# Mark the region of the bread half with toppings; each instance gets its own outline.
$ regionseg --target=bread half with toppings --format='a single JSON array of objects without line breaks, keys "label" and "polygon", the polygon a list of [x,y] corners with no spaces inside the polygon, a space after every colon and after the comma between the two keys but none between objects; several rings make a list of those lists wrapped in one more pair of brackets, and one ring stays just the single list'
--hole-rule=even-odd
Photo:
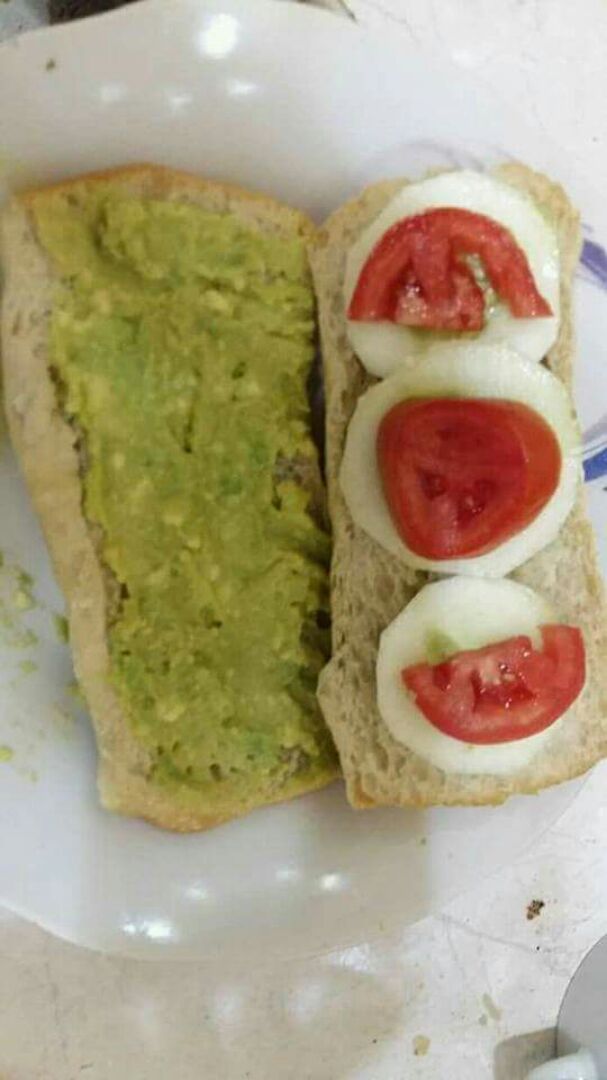
[{"label": "bread half with toppings", "polygon": [[315,700],[316,677],[327,656],[329,545],[316,449],[311,436],[308,381],[315,354],[315,305],[308,260],[316,230],[303,215],[269,198],[150,164],[79,177],[15,196],[2,218],[2,352],[5,404],[12,441],[41,523],[66,601],[75,671],[92,716],[99,749],[99,787],[104,806],[178,831],[205,829],[258,807],[320,788],[339,774],[335,751]]},{"label": "bread half with toppings", "polygon": [[[579,219],[561,186],[521,165],[508,163],[491,176],[532,207],[536,230],[549,229],[556,248],[546,262],[528,257],[536,280],[551,299],[552,323],[525,319],[529,333],[506,312],[487,334],[463,334],[477,354],[468,367],[482,367],[483,349],[515,385],[520,367],[522,382],[550,382],[570,436],[560,447],[576,481],[568,496],[570,503],[540,538],[500,560],[492,555],[443,561],[404,552],[403,540],[384,504],[370,522],[369,501],[387,501],[386,475],[374,459],[380,429],[371,425],[372,403],[384,395],[385,410],[403,397],[426,401],[443,379],[441,393],[449,398],[469,397],[463,376],[453,372],[466,350],[461,334],[441,335],[439,345],[427,348],[433,332],[419,327],[400,339],[394,325],[377,337],[377,323],[353,328],[346,317],[365,257],[394,221],[385,212],[409,188],[405,179],[375,184],[329,217],[311,261],[318,299],[326,397],[327,483],[334,544],[331,583],[333,652],[320,680],[319,701],[338,748],[350,802],[355,807],[496,804],[517,793],[531,793],[580,775],[607,754],[607,622],[604,590],[582,488],[579,450],[570,437],[576,426],[571,400],[574,353],[572,286],[581,243]],[[460,642],[440,642],[438,661],[448,663],[451,653],[485,645],[487,637],[472,642],[474,626],[491,622],[491,613],[512,603],[548,605],[537,619],[567,627],[585,651],[585,684],[562,716],[538,735],[534,728],[505,737],[503,724],[468,741],[445,728],[436,732],[410,689],[434,664],[432,694],[437,692],[436,657],[419,653],[419,628],[429,611],[436,613],[435,628],[441,636],[441,609],[451,630],[461,628]],[[537,660],[539,626],[522,628],[506,614],[484,630],[492,644],[512,637]],[[497,717],[490,679],[477,685],[474,722]],[[401,275],[400,304],[420,315],[418,282]],[[536,673],[552,672],[554,685],[565,661],[547,664],[547,650]],[[426,204],[417,195],[409,201],[408,214],[422,213]],[[461,666],[441,669],[441,678],[456,683]],[[515,691],[501,702],[516,715]],[[377,289],[368,310],[384,302]],[[467,287],[470,263],[462,271],[462,288]],[[519,681],[514,689],[524,697],[529,688]],[[486,660],[466,653],[463,664]],[[366,489],[353,473],[366,472]],[[437,582],[437,571],[457,578]],[[543,423],[543,409],[537,404],[536,420]],[[522,357],[528,344],[538,355]],[[408,728],[405,714],[416,713]],[[383,257],[393,257],[385,244]]]}]

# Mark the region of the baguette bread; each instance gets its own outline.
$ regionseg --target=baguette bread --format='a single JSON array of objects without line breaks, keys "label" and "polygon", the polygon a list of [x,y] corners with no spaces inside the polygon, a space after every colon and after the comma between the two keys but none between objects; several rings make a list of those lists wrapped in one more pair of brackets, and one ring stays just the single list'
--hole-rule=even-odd
[{"label": "baguette bread", "polygon": [[[515,793],[531,793],[581,774],[607,754],[607,621],[603,584],[597,562],[593,532],[586,515],[583,492],[556,540],[511,575],[549,598],[562,622],[579,626],[583,630],[587,656],[587,685],[560,729],[527,768],[507,776],[447,774],[394,740],[382,721],[376,705],[375,665],[380,634],[432,576],[406,567],[353,523],[340,489],[338,477],[346,432],[359,396],[375,381],[366,373],[350,347],[346,333],[343,288],[346,256],[351,245],[406,181],[376,183],[331,216],[325,224],[312,263],[318,301],[326,396],[327,484],[334,539],[331,586],[333,651],[331,660],[319,679],[319,701],[338,748],[350,803],[357,808],[384,805],[416,806],[498,804]],[[561,320],[558,338],[545,362],[571,391],[573,355],[572,281],[581,243],[578,216],[560,186],[516,163],[497,168],[496,175],[531,195],[556,230],[561,260]]]},{"label": "baguette bread", "polygon": [[[142,165],[90,175],[16,197],[3,215],[1,252],[4,272],[2,315],[2,351],[6,412],[12,441],[47,539],[57,577],[68,605],[71,644],[76,674],[91,712],[99,749],[99,789],[104,806],[125,814],[143,817],[165,828],[183,831],[204,829],[263,805],[283,800],[325,785],[339,773],[335,753],[318,710],[312,709],[305,722],[305,751],[292,739],[274,770],[257,778],[249,790],[244,780],[232,790],[232,764],[228,758],[212,762],[211,777],[217,781],[193,787],[186,782],[167,784],[156,778],[154,754],[135,732],[113,678],[110,636],[121,609],[120,588],[127,591],[108,564],[105,545],[111,541],[87,515],[84,485],[88,467],[87,433],[67,411],[64,389],[52,368],[50,346],[54,305],[62,275],[41,244],[34,214],[40,199],[56,197],[76,206],[101,187],[143,200],[160,200],[192,205],[212,214],[233,216],[248,230],[299,241],[307,252],[315,237],[314,226],[301,214],[269,198],[160,167]],[[308,439],[309,452],[271,465],[282,474],[277,479],[296,484],[307,492],[309,513],[317,519],[323,515],[324,499],[315,450]],[[187,700],[188,709],[197,711],[201,727],[206,723],[205,701]],[[278,346],[274,363],[285,362]],[[302,415],[307,415],[307,401],[300,402]]]}]

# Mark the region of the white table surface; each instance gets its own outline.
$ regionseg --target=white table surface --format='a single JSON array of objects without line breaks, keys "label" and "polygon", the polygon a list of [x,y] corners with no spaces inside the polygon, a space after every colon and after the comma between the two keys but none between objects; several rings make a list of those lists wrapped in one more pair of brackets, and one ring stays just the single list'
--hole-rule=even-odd
[{"label": "white table surface", "polygon": [[[568,813],[517,863],[487,881],[482,881],[482,855],[479,851],[479,886],[443,912],[395,936],[317,958],[229,979],[198,964],[152,964],[106,958],[75,948],[0,910],[0,1080],[378,1080],[522,1080],[529,1065],[550,1056],[556,1013],[566,986],[583,954],[607,929],[607,765],[596,770]],[[607,1],[595,0],[347,0],[352,14],[363,25],[389,25],[394,34],[450,57],[479,76],[497,92],[525,110],[600,187],[607,176],[607,63]],[[43,6],[40,0],[0,0],[0,39],[41,23]],[[546,904],[535,919],[527,919],[528,904],[537,899]]]}]

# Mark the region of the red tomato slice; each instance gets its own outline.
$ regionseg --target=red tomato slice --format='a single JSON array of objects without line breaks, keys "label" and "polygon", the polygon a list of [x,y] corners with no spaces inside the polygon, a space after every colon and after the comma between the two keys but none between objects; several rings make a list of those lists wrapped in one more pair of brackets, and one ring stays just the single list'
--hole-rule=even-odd
[{"label": "red tomato slice", "polygon": [[389,321],[408,326],[444,330],[477,331],[483,328],[485,305],[483,293],[465,259],[472,255],[480,258],[493,289],[508,306],[513,316],[520,318],[546,317],[552,314],[550,306],[538,291],[526,255],[508,230],[487,216],[456,208],[439,208],[406,218],[394,224],[378,241],[364,264],[349,305],[348,318],[355,321]]},{"label": "red tomato slice", "polygon": [[533,521],[557,489],[561,470],[561,450],[553,430],[539,414],[522,403],[503,400],[442,398],[406,400],[397,404],[382,418],[377,437],[378,465],[388,506],[397,531],[411,551],[430,560],[477,556],[494,549]]},{"label": "red tomato slice", "polygon": [[585,682],[585,652],[583,638],[579,629],[564,625],[546,625],[541,628],[542,649],[536,650],[527,636],[515,637],[486,647],[459,653],[437,666],[424,663],[405,668],[401,674],[403,683],[414,696],[418,707],[431,724],[448,736],[473,744],[494,744],[526,738],[547,728],[565,712],[580,694]]}]

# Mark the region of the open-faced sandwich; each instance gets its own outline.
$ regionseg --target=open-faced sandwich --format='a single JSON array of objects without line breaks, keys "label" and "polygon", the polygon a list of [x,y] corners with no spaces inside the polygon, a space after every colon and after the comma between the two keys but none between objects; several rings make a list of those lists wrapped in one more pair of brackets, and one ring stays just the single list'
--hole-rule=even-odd
[{"label": "open-faced sandwich", "polygon": [[444,173],[410,185],[402,180],[373,186],[330,218],[312,262],[319,305],[327,406],[327,477],[334,542],[332,573],[333,658],[321,678],[320,701],[340,754],[350,802],[356,806],[496,803],[516,792],[533,792],[583,772],[607,753],[607,625],[604,592],[583,499],[579,435],[572,400],[572,277],[581,245],[578,218],[560,187],[520,165],[508,165],[490,175],[467,171]]},{"label": "open-faced sandwich", "polygon": [[320,787],[338,772],[335,752],[315,699],[317,675],[328,655],[328,538],[316,448],[311,438],[307,383],[315,352],[314,297],[307,255],[314,229],[302,215],[267,198],[147,165],[85,177],[18,196],[4,214],[2,233],[4,284],[2,335],[5,401],[11,436],[43,527],[67,605],[75,670],[91,713],[98,741],[100,791],[105,806],[179,830],[204,828],[259,806]]}]

